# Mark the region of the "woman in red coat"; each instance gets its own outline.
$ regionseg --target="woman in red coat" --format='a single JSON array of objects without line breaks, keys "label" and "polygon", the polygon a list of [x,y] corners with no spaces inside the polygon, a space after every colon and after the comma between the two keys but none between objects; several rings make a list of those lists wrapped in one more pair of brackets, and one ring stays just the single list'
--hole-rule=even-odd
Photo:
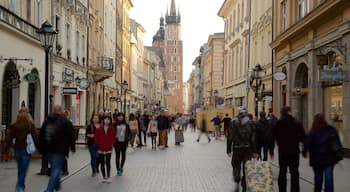
[{"label": "woman in red coat", "polygon": [[[100,161],[102,175],[105,182],[110,182],[110,177],[111,163],[110,163],[112,152],[114,142],[115,144],[116,133],[114,127],[112,126],[112,122],[111,117],[107,116],[105,116],[103,120],[103,124],[96,130],[94,137],[95,142],[97,146],[98,151],[99,163]],[[105,166],[107,169],[107,175],[106,173]]]}]

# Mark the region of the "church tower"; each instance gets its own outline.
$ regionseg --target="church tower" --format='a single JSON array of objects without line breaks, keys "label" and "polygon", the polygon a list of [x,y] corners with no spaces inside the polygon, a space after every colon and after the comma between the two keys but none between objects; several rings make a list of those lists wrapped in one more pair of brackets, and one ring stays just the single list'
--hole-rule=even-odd
[{"label": "church tower", "polygon": [[184,113],[183,92],[183,47],[183,43],[181,37],[181,16],[179,10],[177,11],[175,4],[175,0],[171,0],[170,14],[168,10],[165,17],[166,24],[165,25],[164,48],[165,74],[165,78],[169,89],[169,93],[165,96],[166,100],[166,106],[171,114],[177,112]]}]

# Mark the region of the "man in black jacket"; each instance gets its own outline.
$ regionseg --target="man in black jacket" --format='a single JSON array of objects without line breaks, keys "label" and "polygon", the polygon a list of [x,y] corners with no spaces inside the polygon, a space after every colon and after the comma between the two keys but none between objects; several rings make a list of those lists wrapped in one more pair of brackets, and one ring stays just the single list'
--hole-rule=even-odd
[{"label": "man in black jacket", "polygon": [[72,123],[63,115],[63,111],[61,106],[55,106],[52,114],[49,115],[45,121],[41,129],[39,139],[40,144],[39,149],[41,153],[46,156],[51,166],[50,177],[46,191],[51,192],[60,190],[60,178],[65,157],[68,156],[69,150],[70,149],[75,153],[75,144],[74,129]]},{"label": "man in black jacket", "polygon": [[281,109],[281,118],[277,121],[275,125],[272,129],[271,140],[271,148],[270,152],[271,158],[273,158],[274,152],[274,144],[276,141],[278,146],[279,162],[280,167],[278,180],[279,192],[287,192],[287,182],[286,177],[288,167],[291,175],[291,192],[300,192],[299,177],[299,173],[298,169],[299,165],[299,155],[300,151],[299,147],[300,143],[303,143],[305,135],[304,129],[301,123],[294,119],[291,114],[291,107],[286,106]]}]

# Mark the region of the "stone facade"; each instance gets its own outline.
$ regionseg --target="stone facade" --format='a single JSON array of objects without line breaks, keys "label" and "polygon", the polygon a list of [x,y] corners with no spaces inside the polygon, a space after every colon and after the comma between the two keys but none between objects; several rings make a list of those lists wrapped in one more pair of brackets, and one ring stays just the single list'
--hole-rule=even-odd
[{"label": "stone facade", "polygon": [[224,66],[224,70],[223,95],[225,98],[225,104],[231,106],[247,106],[247,96],[248,92],[247,85],[247,81],[248,73],[250,68],[249,63],[249,28],[250,6],[249,1],[239,0],[225,0],[222,6],[219,11],[218,15],[224,19],[225,25],[225,43]]},{"label": "stone facade", "polygon": [[[350,73],[349,61],[350,55],[348,49],[350,42],[350,2],[346,0],[320,1],[321,0],[305,1],[279,1],[275,0],[274,3],[274,33],[275,35],[272,44],[275,59],[274,66],[274,71],[280,71],[285,73],[288,77],[283,81],[275,81],[274,86],[274,108],[276,112],[284,105],[291,105],[293,114],[301,121],[307,130],[311,125],[313,117],[316,113],[323,112],[329,123],[335,126],[338,130],[342,137],[344,146],[350,148],[350,107],[350,86],[349,79],[339,79],[331,81],[319,76],[320,72],[329,71],[337,72],[341,71],[349,77]],[[298,87],[302,91],[296,91]],[[326,58],[323,61],[319,58]]]}]

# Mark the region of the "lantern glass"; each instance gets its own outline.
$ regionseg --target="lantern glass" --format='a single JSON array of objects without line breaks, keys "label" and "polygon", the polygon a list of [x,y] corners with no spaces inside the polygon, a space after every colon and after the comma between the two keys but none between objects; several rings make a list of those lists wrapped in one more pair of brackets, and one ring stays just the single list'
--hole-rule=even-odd
[{"label": "lantern glass", "polygon": [[52,47],[55,40],[56,35],[57,33],[53,28],[51,24],[47,21],[45,21],[42,25],[40,29],[36,32],[39,33],[41,43],[44,48],[48,50]]}]

